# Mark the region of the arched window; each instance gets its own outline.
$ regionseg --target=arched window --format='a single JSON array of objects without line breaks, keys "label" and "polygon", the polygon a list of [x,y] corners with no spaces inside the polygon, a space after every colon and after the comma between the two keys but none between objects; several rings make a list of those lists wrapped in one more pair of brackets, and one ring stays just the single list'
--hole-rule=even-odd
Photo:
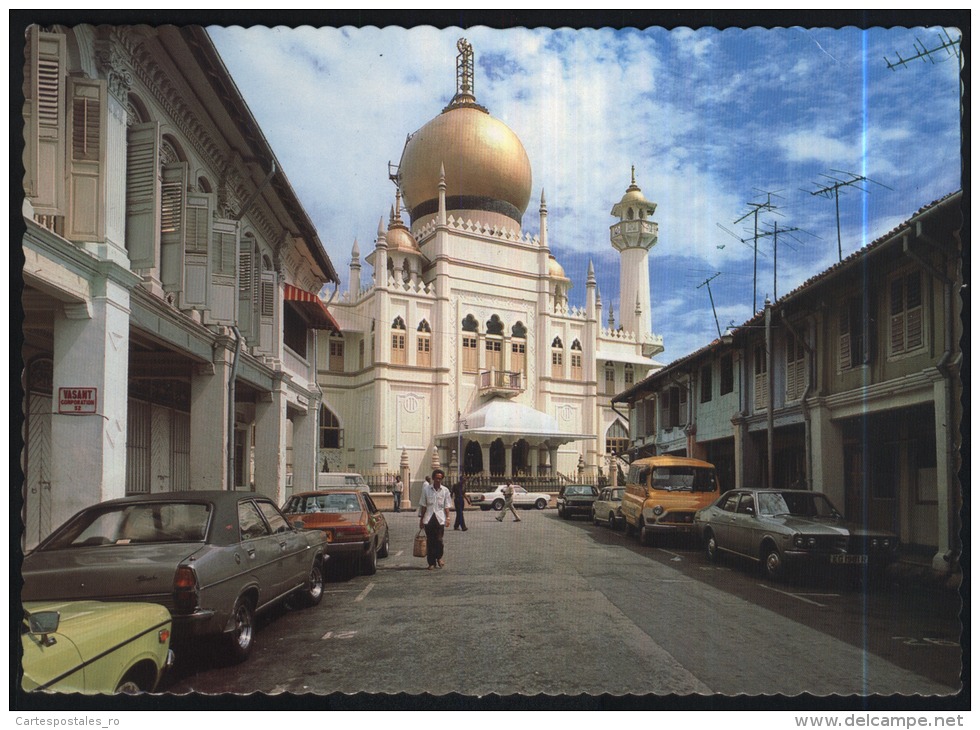
[{"label": "arched window", "polygon": [[340,425],[339,421],[334,413],[324,405],[321,405],[320,412],[320,448],[325,449],[332,449],[343,448],[344,440],[344,432]]},{"label": "arched window", "polygon": [[342,334],[335,332],[331,332],[328,343],[329,349],[329,370],[332,372],[344,372],[344,338]]},{"label": "arched window", "polygon": [[486,331],[488,335],[503,336],[504,325],[497,314],[493,314],[486,324]]},{"label": "arched window", "polygon": [[391,340],[391,360],[392,364],[406,364],[406,329],[404,320],[398,315],[392,323]]},{"label": "arched window", "polygon": [[634,366],[630,363],[626,363],[624,367],[624,379],[625,387],[629,387],[633,385],[634,381]]},{"label": "arched window", "polygon": [[479,365],[479,339],[477,335],[478,331],[478,322],[472,314],[468,314],[461,323],[463,334],[461,339],[462,349],[462,368],[464,372],[477,372]]},{"label": "arched window", "polygon": [[429,324],[424,318],[417,327],[417,358],[416,365],[422,367],[431,367],[431,329]]},{"label": "arched window", "polygon": [[514,372],[524,372],[526,364],[526,327],[519,321],[513,327],[511,331],[512,338],[510,345],[511,354],[510,357],[510,370]]},{"label": "arched window", "polygon": [[627,428],[620,420],[615,420],[606,431],[605,446],[605,454],[621,454],[628,450],[629,446],[629,436]]},{"label": "arched window", "polygon": [[604,393],[609,396],[616,394],[615,379],[615,368],[612,362],[606,361],[604,368],[604,376],[605,386]]},{"label": "arched window", "polygon": [[486,328],[487,335],[485,341],[486,358],[485,363],[485,369],[500,371],[503,366],[503,337],[504,325],[497,314],[493,314],[486,324]]},{"label": "arched window", "polygon": [[577,382],[581,382],[583,378],[583,357],[581,344],[577,338],[571,345],[570,360],[570,375],[571,379]]},{"label": "arched window", "polygon": [[564,377],[563,359],[564,347],[560,337],[555,337],[551,345],[552,351],[552,377],[556,379],[560,379]]}]

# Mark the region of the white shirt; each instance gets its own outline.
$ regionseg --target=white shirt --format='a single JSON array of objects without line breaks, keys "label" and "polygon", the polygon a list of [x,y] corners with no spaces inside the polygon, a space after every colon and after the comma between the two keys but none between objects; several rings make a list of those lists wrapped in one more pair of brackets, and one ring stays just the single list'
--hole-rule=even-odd
[{"label": "white shirt", "polygon": [[452,498],[450,490],[443,484],[438,490],[433,484],[427,484],[423,486],[423,490],[419,504],[420,509],[424,508],[425,510],[422,516],[422,523],[427,524],[434,513],[440,525],[446,525],[446,511],[452,504]]}]

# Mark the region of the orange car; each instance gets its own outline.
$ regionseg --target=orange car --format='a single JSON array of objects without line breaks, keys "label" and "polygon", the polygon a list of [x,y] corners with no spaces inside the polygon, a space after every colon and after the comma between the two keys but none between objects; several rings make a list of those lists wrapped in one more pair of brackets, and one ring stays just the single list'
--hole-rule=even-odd
[{"label": "orange car", "polygon": [[307,492],[294,494],[283,507],[282,513],[295,528],[321,530],[326,536],[325,552],[331,557],[329,565],[336,565],[336,559],[345,559],[356,567],[361,574],[372,575],[377,571],[377,559],[387,557],[389,550],[389,532],[385,518],[368,494],[354,489]]}]

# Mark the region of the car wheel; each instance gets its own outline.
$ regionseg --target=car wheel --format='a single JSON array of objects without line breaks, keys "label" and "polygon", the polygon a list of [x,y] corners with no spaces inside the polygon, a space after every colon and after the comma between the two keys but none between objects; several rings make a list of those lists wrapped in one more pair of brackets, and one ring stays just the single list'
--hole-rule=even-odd
[{"label": "car wheel", "polygon": [[608,525],[610,529],[617,530],[617,522],[614,513],[610,512],[608,516]]},{"label": "car wheel", "polygon": [[492,509],[495,511],[501,511],[504,505],[503,500],[497,499],[492,504]]},{"label": "car wheel", "polygon": [[547,501],[543,499],[538,499],[535,503],[535,508],[539,510],[544,510],[547,505]]},{"label": "car wheel", "polygon": [[367,554],[362,557],[361,566],[361,573],[365,575],[374,575],[377,571],[377,563],[378,553],[374,545],[368,550]]},{"label": "car wheel", "polygon": [[645,523],[642,518],[637,528],[637,534],[638,540],[641,545],[647,545],[649,537],[649,532]]},{"label": "car wheel", "polygon": [[254,633],[254,613],[251,602],[246,596],[241,596],[237,599],[232,613],[234,622],[234,628],[227,638],[230,658],[236,662],[244,661],[250,653],[253,645]]},{"label": "car wheel", "polygon": [[600,522],[594,509],[593,507],[592,514],[592,520],[594,525],[597,526],[601,523]]},{"label": "car wheel", "polygon": [[775,545],[769,544],[764,547],[764,553],[763,566],[766,576],[773,581],[778,581],[784,576],[784,568],[780,553]]},{"label": "car wheel", "polygon": [[716,562],[718,559],[718,545],[712,530],[709,529],[705,531],[704,537],[705,547],[708,559],[712,562]]},{"label": "car wheel", "polygon": [[386,532],[381,547],[378,552],[378,558],[387,558],[389,554],[389,534],[390,533]]},{"label": "car wheel", "polygon": [[116,688],[114,693],[121,694],[128,694],[130,695],[137,694],[143,691],[137,682],[128,678],[124,678]]},{"label": "car wheel", "polygon": [[321,561],[317,560],[311,568],[308,580],[307,585],[300,589],[299,596],[303,605],[307,607],[312,607],[318,605],[322,600],[324,589],[323,571]]}]

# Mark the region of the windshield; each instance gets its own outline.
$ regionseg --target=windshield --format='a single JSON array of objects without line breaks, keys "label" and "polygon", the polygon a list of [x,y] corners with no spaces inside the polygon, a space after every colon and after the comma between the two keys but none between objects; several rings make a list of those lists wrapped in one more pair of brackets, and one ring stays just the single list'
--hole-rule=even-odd
[{"label": "windshield", "polygon": [[355,512],[361,512],[361,506],[355,494],[337,493],[330,494],[302,495],[292,497],[286,505],[283,512],[287,514],[302,514],[326,512],[336,513]]},{"label": "windshield", "polygon": [[700,467],[680,466],[659,466],[652,469],[650,480],[650,485],[653,489],[665,491],[678,491],[711,492],[715,491],[715,474],[713,469]]},{"label": "windshield", "polygon": [[40,549],[50,550],[89,546],[140,544],[174,542],[201,542],[205,540],[212,505],[199,503],[160,503],[148,502],[113,506],[106,508],[96,508],[85,511],[52,536]]},{"label": "windshield", "polygon": [[786,491],[782,492],[762,492],[757,495],[760,515],[789,515],[805,517],[828,518],[836,518],[840,516],[838,512],[823,494],[801,491]]},{"label": "windshield", "polygon": [[593,492],[592,487],[585,485],[587,486],[567,486],[564,492],[565,496],[592,496]]}]

